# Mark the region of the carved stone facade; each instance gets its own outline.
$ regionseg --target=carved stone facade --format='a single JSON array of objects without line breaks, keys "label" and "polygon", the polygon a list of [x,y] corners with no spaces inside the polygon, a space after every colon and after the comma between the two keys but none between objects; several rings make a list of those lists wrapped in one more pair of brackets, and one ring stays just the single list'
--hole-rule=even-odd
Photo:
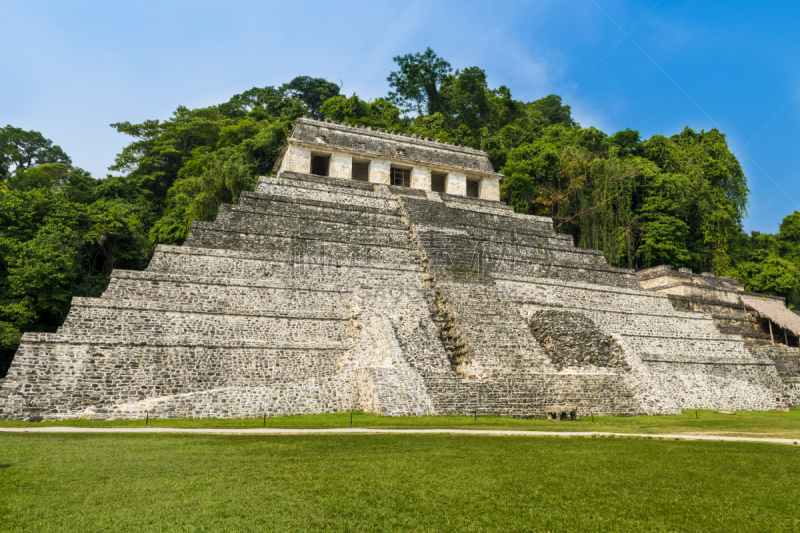
[{"label": "carved stone facade", "polygon": [[[494,171],[485,153],[474,149],[405,135],[396,134],[378,129],[349,127],[339,123],[302,118],[297,120],[283,153],[276,163],[274,172],[312,173],[318,175],[343,179],[354,179],[353,162],[368,164],[368,182],[391,185],[391,172],[393,167],[410,171],[409,187],[413,189],[432,190],[431,174],[436,173],[444,175],[443,190],[437,191],[460,196],[472,196],[488,200],[499,200],[499,181],[503,176]],[[320,158],[320,166],[316,169],[312,168],[314,158]]]},{"label": "carved stone facade", "polygon": [[[261,178],[254,193],[243,193],[238,205],[222,205],[214,223],[195,222],[184,246],[159,246],[145,272],[116,271],[101,299],[75,298],[65,324],[54,334],[25,334],[6,378],[0,382],[0,419],[52,420],[69,418],[240,417],[362,410],[389,415],[470,413],[542,418],[556,406],[568,406],[582,416],[591,412],[622,415],[676,413],[688,408],[771,409],[796,404],[798,381],[788,378],[800,371],[794,352],[776,352],[751,325],[734,311],[735,303],[645,290],[633,270],[609,267],[600,252],[575,248],[570,236],[555,233],[550,218],[520,215],[498,201],[464,195],[468,176],[481,176],[483,195],[498,178],[481,152],[378,132],[368,132],[317,121],[299,120],[285,151],[277,178]],[[331,173],[346,173],[348,157],[370,162],[369,181],[310,175],[317,142],[326,143]],[[390,171],[401,159],[410,170],[410,186],[389,186]],[[446,170],[449,194],[428,190],[431,178]],[[755,336],[742,336],[749,327]]]}]

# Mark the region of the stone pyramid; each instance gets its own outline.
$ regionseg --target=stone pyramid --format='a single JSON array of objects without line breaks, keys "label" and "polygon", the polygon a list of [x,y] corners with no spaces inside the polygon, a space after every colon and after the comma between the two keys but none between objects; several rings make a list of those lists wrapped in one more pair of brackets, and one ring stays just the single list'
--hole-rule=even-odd
[{"label": "stone pyramid", "polygon": [[[300,118],[277,167],[278,177],[261,177],[255,191],[243,193],[237,205],[222,205],[214,223],[195,222],[184,246],[159,246],[145,272],[116,270],[102,298],[74,298],[69,316],[57,333],[26,333],[6,378],[0,382],[0,419],[50,420],[79,417],[114,419],[154,417],[248,417],[361,410],[388,415],[472,413],[530,417],[571,410],[622,415],[674,413],[686,408],[778,409],[782,384],[773,362],[749,349],[740,335],[721,332],[710,314],[676,309],[666,294],[643,289],[632,270],[609,267],[599,251],[574,248],[571,237],[555,232],[550,218],[519,215],[497,200],[497,176],[483,153],[435,142]],[[363,158],[367,181],[353,180]]]}]

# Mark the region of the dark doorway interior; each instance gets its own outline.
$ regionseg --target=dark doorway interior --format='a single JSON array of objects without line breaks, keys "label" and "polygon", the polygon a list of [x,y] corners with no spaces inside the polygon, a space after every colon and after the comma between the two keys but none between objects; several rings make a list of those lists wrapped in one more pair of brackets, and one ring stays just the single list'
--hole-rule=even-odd
[{"label": "dark doorway interior", "polygon": [[330,156],[312,155],[311,166],[311,174],[322,176],[329,176],[329,170]]},{"label": "dark doorway interior", "polygon": [[447,174],[441,173],[431,172],[431,190],[435,192],[442,193],[446,193],[446,186]]},{"label": "dark doorway interior", "polygon": [[352,164],[352,180],[365,182],[369,182],[369,162],[353,161]]},{"label": "dark doorway interior", "polygon": [[391,185],[398,186],[406,187],[410,187],[410,179],[411,171],[410,169],[406,169],[391,167]]},{"label": "dark doorway interior", "polygon": [[467,197],[480,198],[480,180],[471,179],[467,179]]}]

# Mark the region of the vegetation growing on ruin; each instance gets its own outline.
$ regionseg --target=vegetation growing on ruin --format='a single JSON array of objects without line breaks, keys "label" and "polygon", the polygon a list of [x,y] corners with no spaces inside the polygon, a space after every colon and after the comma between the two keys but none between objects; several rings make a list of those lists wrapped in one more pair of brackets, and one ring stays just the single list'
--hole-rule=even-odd
[{"label": "vegetation growing on ruin", "polygon": [[620,438],[503,437],[438,435],[350,435],[304,436],[62,435],[0,434],[0,530],[22,531],[322,531],[796,531],[800,525],[797,512],[799,464],[796,447],[758,443],[690,442]]},{"label": "vegetation growing on ruin", "polygon": [[236,202],[241,191],[253,189],[258,176],[269,174],[296,118],[305,115],[359,125],[368,125],[486,150],[496,170],[506,175],[500,193],[519,212],[553,217],[557,230],[573,235],[576,245],[602,250],[611,265],[640,268],[664,264],[737,277],[749,290],[786,296],[792,304],[800,302],[800,212],[787,215],[775,236],[741,231],[749,194],[745,177],[722,132],[685,130],[643,139],[632,128],[611,134],[580,126],[557,94],[528,102],[515,100],[509,87],[489,88],[485,72],[479,66],[456,69],[430,49],[396,58],[397,71],[388,74],[389,94],[373,100],[341,94],[337,84],[303,75],[280,86],[250,89],[216,106],[198,109],[178,107],[171,117],[134,124],[121,121],[110,126],[133,139],[109,166],[112,176],[92,177],[41,133],[7,126],[0,131],[0,372],[2,377],[23,331],[54,331],[67,313],[71,296],[101,295],[113,268],[139,269],[146,265],[156,244],[182,244],[193,220],[213,221],[221,202]]}]

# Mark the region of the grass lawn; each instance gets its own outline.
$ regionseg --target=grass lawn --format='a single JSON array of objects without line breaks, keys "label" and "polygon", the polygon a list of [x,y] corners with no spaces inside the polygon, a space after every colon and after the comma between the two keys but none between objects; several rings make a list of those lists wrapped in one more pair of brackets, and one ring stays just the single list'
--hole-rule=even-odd
[{"label": "grass lawn", "polygon": [[[624,417],[595,417],[594,422],[588,416],[575,421],[561,421],[507,418],[486,416],[476,418],[465,416],[387,417],[356,412],[353,417],[353,427],[397,428],[401,429],[430,428],[485,429],[504,429],[542,431],[590,431],[655,434],[660,433],[685,433],[754,436],[800,439],[800,408],[791,411],[737,412],[734,416],[708,410],[688,411],[681,415]],[[273,428],[327,428],[350,427],[350,413],[336,413],[334,414],[287,416],[266,419],[266,426]],[[150,419],[148,424],[157,427],[204,428],[253,428],[262,427],[263,419]],[[145,424],[144,420],[94,422],[80,419],[57,422],[36,423],[11,421],[0,421],[0,427],[32,427],[55,426],[90,427],[139,427]]]},{"label": "grass lawn", "polygon": [[800,447],[758,443],[694,442],[640,438],[559,437],[513,437],[436,435],[215,436],[211,435],[0,434],[0,530],[49,531],[323,531],[800,531]]}]

